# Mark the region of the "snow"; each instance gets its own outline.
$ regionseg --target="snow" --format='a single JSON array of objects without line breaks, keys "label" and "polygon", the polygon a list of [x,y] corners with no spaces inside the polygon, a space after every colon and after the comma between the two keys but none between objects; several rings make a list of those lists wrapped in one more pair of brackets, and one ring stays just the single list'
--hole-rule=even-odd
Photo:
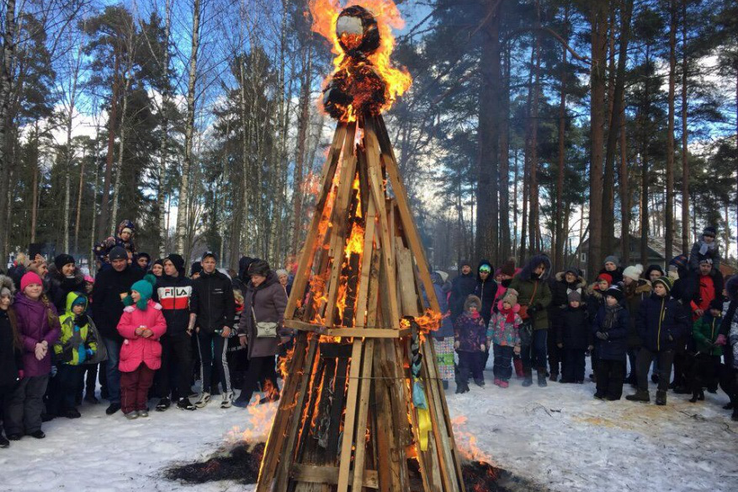
[{"label": "snow", "polygon": [[[666,407],[625,401],[605,402],[593,399],[594,384],[574,385],[549,382],[547,388],[523,388],[514,377],[508,390],[493,386],[491,371],[486,371],[487,386],[481,389],[472,384],[470,393],[455,396],[452,383],[447,399],[459,446],[465,454],[488,459],[494,464],[539,485],[541,490],[568,491],[590,490],[738,491],[738,423],[730,421],[730,412],[721,408],[729,400],[724,393],[706,394],[706,402],[688,403],[689,396],[669,393]],[[104,404],[81,406],[82,418],[76,420],[58,419],[43,425],[47,438],[41,441],[27,437],[0,451],[1,489],[5,491],[70,490],[119,491],[140,489],[150,491],[250,491],[254,488],[226,481],[194,486],[166,480],[162,471],[175,464],[203,460],[237,440],[265,436],[277,403],[242,409],[220,409],[216,400],[207,407],[190,413],[173,408],[163,413],[151,412],[149,418],[128,421],[119,413],[106,417]],[[624,395],[633,392],[626,384]]]}]

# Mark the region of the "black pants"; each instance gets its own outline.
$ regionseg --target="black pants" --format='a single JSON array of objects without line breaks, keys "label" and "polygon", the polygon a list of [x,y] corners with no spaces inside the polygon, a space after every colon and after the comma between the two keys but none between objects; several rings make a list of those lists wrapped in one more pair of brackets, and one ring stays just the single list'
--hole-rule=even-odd
[{"label": "black pants", "polygon": [[459,376],[462,381],[468,381],[470,374],[476,382],[484,382],[483,368],[483,364],[485,353],[483,352],[471,352],[459,351]]},{"label": "black pants", "polygon": [[564,348],[564,361],[563,366],[562,381],[571,383],[584,381],[585,367],[585,349],[570,349]]},{"label": "black pants", "polygon": [[157,372],[155,378],[156,393],[159,398],[170,397],[174,399],[188,397],[191,389],[192,365],[192,353],[191,336],[186,333],[179,333],[163,336],[160,340],[162,347],[161,367]]},{"label": "black pants", "polygon": [[[18,383],[14,383],[6,385],[0,385],[0,419],[4,424],[7,428],[7,423],[5,416],[6,411],[5,410],[7,405],[9,405],[12,396]],[[3,425],[0,425],[0,433],[2,433]]]},{"label": "black pants", "polygon": [[272,384],[274,389],[278,391],[278,387],[276,379],[275,366],[275,356],[266,356],[262,357],[252,357],[249,361],[248,369],[245,375],[239,400],[248,402],[252,399],[253,394],[257,389],[259,382],[262,381],[262,388],[266,388],[269,381]]},{"label": "black pants", "polygon": [[[83,364],[80,368],[80,372],[78,380],[77,399],[81,400],[83,395],[94,396],[95,393],[98,375],[98,364]],[[105,372],[104,369],[101,373],[101,385],[102,383],[102,376]]]},{"label": "black pants", "polygon": [[47,413],[54,415],[62,415],[63,413],[76,407],[76,400],[83,367],[79,366],[64,364],[57,365],[58,374],[54,377],[55,385],[55,389],[49,402]]},{"label": "black pants", "polygon": [[526,376],[534,367],[539,371],[546,371],[548,330],[543,329],[533,330],[531,344],[521,346],[521,356]]},{"label": "black pants", "polygon": [[622,395],[623,384],[626,369],[624,360],[615,360],[599,359],[596,369],[596,391],[599,396],[612,400],[619,400]]},{"label": "black pants", "polygon": [[691,369],[691,360],[686,348],[686,341],[683,339],[678,339],[676,345],[674,352],[674,359],[673,363],[674,375],[674,387],[684,388],[688,388],[688,382],[691,378],[689,374]]},{"label": "black pants", "polygon": [[720,363],[720,356],[712,356],[702,353],[698,353],[695,357],[692,371],[691,386],[692,393],[697,393],[705,387],[712,391],[716,391],[718,384],[718,367]]},{"label": "black pants", "polygon": [[218,372],[223,391],[231,392],[232,390],[230,379],[230,374],[227,359],[227,351],[224,350],[226,339],[216,333],[207,333],[202,330],[198,333],[199,350],[201,361],[201,376],[203,392],[212,393],[211,389],[212,375],[212,367],[214,362]]},{"label": "black pants", "polygon": [[659,372],[659,377],[658,390],[666,392],[668,390],[674,356],[674,350],[663,350],[658,352],[652,351],[645,347],[642,347],[639,352],[636,363],[637,369],[638,389],[642,391],[648,391],[648,379],[649,367],[654,357],[657,357],[657,361]]},{"label": "black pants", "polygon": [[43,398],[47,388],[49,379],[48,375],[38,376],[27,377],[23,379],[18,383],[5,407],[4,425],[5,429],[8,434],[29,434],[37,431],[41,429],[42,422],[41,415],[44,409]]}]

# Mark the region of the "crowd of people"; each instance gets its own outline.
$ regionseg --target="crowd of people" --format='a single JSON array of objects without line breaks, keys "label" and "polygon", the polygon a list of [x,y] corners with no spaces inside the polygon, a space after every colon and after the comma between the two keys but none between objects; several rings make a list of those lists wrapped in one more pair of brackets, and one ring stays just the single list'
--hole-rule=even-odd
[{"label": "crowd of people", "polygon": [[[205,407],[220,395],[220,408],[241,407],[280,399],[276,360],[291,348],[293,334],[282,327],[291,281],[288,270],[272,270],[267,261],[243,256],[236,271],[217,269],[217,255],[206,251],[187,273],[185,259],[176,253],[154,261],[135,247],[135,224],[124,220],[115,234],[95,247],[99,271],[94,278],[83,273],[72,255],[58,254],[50,264],[40,254],[31,259],[20,253],[6,275],[0,275],[0,409],[2,413],[0,448],[24,437],[45,438],[42,423],[55,418],[79,419],[81,403],[98,404],[101,399],[108,400],[107,415],[123,414],[126,419],[147,418],[152,397],[158,412],[174,407],[191,411]],[[649,379],[656,385],[655,404],[666,405],[667,391],[692,394],[691,402],[704,401],[704,390],[716,392],[719,384],[731,396],[734,420],[738,420],[734,350],[738,352],[738,275],[723,281],[715,229],[707,227],[689,255],[672,258],[666,272],[658,265],[621,267],[616,256],[607,257],[602,270],[589,285],[576,267],[552,275],[549,257],[535,254],[522,269],[511,258],[498,269],[484,259],[474,272],[470,263],[463,261],[453,281],[444,271],[432,272],[432,281],[443,312],[442,324],[433,333],[439,374],[445,385],[455,380],[457,393],[469,392],[470,381],[483,388],[488,360],[492,355],[494,384],[507,389],[515,374],[525,388],[533,385],[534,368],[540,388],[551,382],[585,384],[586,357],[591,356],[596,399],[620,400],[625,382],[636,388],[627,400],[650,402]]]},{"label": "crowd of people", "polygon": [[[691,403],[704,400],[704,391],[715,393],[720,385],[732,401],[724,408],[733,410],[732,419],[738,421],[738,369],[734,365],[738,350],[738,275],[723,280],[715,227],[706,227],[688,255],[680,255],[670,260],[666,271],[659,265],[620,265],[617,257],[608,255],[601,270],[590,284],[577,267],[571,267],[552,276],[550,259],[544,254],[533,256],[523,268],[516,268],[514,259],[508,260],[496,271],[487,260],[481,260],[475,273],[469,261],[461,262],[457,277],[450,281],[446,272],[436,271],[432,275],[435,291],[445,315],[440,329],[434,333],[439,370],[446,386],[455,380],[457,393],[468,393],[470,380],[482,388],[485,384],[484,369],[492,353],[494,384],[502,388],[509,387],[514,372],[524,387],[532,386],[534,369],[538,386],[545,387],[551,382],[582,384],[591,380],[595,385],[594,397],[606,401],[621,400],[624,385],[629,384],[636,390],[625,399],[637,402],[650,402],[649,379],[656,385],[655,404],[666,405],[668,392],[691,394]],[[585,378],[587,356],[591,358],[592,374]]]},{"label": "crowd of people", "polygon": [[[84,274],[71,255],[58,254],[49,265],[41,254],[31,259],[20,253],[6,275],[0,275],[0,410],[1,418],[0,448],[26,436],[43,439],[42,423],[57,418],[79,419],[81,403],[98,404],[101,399],[108,400],[107,415],[123,414],[127,419],[147,418],[151,398],[157,402],[154,409],[163,412],[173,406],[190,411],[205,407],[219,394],[221,409],[279,400],[275,358],[289,349],[292,333],[282,327],[290,281],[287,270],[273,270],[265,260],[242,257],[237,271],[217,269],[217,254],[208,251],[186,271],[184,258],[176,253],[152,262],[149,254],[135,250],[135,224],[124,220],[115,234],[95,247],[99,270],[95,278]],[[192,390],[200,380],[199,391]]]}]

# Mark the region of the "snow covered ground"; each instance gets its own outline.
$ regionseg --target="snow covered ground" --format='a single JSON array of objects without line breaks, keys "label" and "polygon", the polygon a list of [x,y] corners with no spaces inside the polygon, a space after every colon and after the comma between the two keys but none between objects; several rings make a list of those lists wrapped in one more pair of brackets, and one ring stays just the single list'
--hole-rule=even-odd
[{"label": "snow covered ground", "polygon": [[[667,407],[626,402],[604,402],[592,399],[594,384],[568,385],[550,382],[548,388],[522,388],[517,380],[505,391],[491,384],[492,374],[487,371],[487,388],[472,387],[471,392],[463,395],[448,394],[449,409],[456,423],[457,442],[462,449],[540,485],[541,490],[606,491],[610,490],[669,491],[738,491],[738,424],[729,420],[729,412],[720,408],[729,400],[723,393],[706,394],[706,402],[690,404],[687,396],[670,394]],[[41,441],[27,437],[0,451],[0,490],[29,492],[55,490],[96,491],[167,491],[174,490],[221,491],[252,490],[228,481],[195,486],[185,485],[163,479],[162,471],[173,464],[204,460],[222,447],[239,439],[265,435],[277,404],[271,404],[249,409],[220,409],[217,404],[192,412],[171,409],[164,413],[151,412],[150,417],[129,422],[119,413],[111,417],[104,415],[105,405],[82,405],[83,418],[76,420],[57,419],[44,425],[47,438]]]}]

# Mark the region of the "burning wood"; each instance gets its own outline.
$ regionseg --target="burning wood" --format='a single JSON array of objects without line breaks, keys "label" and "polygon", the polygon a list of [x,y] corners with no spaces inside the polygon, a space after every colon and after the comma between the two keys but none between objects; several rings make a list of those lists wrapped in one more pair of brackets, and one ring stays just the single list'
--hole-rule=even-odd
[{"label": "burning wood", "polygon": [[[326,89],[325,109],[340,121],[326,159],[315,211],[303,249],[285,315],[285,325],[298,330],[294,349],[282,369],[286,379],[261,469],[257,491],[314,490],[313,484],[323,484],[320,490],[357,491],[372,487],[385,491],[411,490],[461,492],[465,488],[432,345],[425,342],[425,334],[437,328],[441,318],[419,236],[414,225],[387,132],[380,114],[408,87],[411,79],[406,73],[391,67],[390,56],[394,43],[389,26],[400,22],[396,7],[390,0],[371,0],[365,8],[354,4],[340,13],[336,0],[313,0],[310,5],[315,30],[329,37],[336,53],[335,70]],[[430,304],[424,306],[424,290]],[[310,290],[303,306],[306,287]],[[388,187],[396,196],[388,197]]]}]

